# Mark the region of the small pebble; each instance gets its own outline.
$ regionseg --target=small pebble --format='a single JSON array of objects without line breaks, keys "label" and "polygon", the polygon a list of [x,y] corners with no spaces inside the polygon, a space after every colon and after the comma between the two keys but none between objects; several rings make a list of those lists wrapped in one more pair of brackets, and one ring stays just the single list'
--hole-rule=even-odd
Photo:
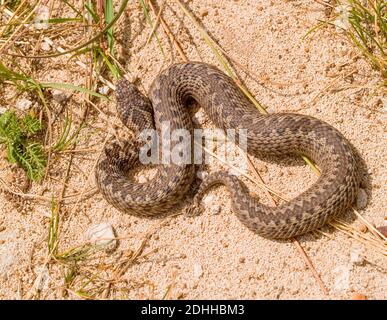
[{"label": "small pebble", "polygon": [[367,206],[368,198],[366,191],[364,189],[360,188],[358,192],[358,194],[356,202],[357,209],[361,210],[365,208]]},{"label": "small pebble", "polygon": [[229,243],[227,241],[223,240],[221,242],[224,248],[225,248],[229,247]]},{"label": "small pebble", "polygon": [[216,200],[215,196],[214,196],[210,194],[208,194],[203,200],[204,204],[207,206],[208,206],[214,203]]},{"label": "small pebble", "polygon": [[362,248],[358,247],[352,250],[350,254],[350,262],[355,265],[360,266],[364,265],[365,263],[364,254],[363,256]]},{"label": "small pebble", "polygon": [[16,103],[16,108],[22,111],[27,111],[31,106],[33,102],[27,99],[24,98],[19,100]]},{"label": "small pebble", "polygon": [[256,167],[260,174],[261,173],[265,173],[269,170],[268,169],[266,165],[262,163],[262,164],[257,165],[257,167]]},{"label": "small pebble", "polygon": [[300,64],[298,67],[299,70],[305,70],[306,69],[306,65],[304,64]]},{"label": "small pebble", "polygon": [[44,51],[50,51],[51,49],[51,47],[49,43],[45,41],[44,40],[41,44],[41,49]]},{"label": "small pebble", "polygon": [[98,88],[98,92],[103,95],[107,95],[109,92],[110,88],[107,86],[103,86]]},{"label": "small pebble", "polygon": [[352,295],[351,299],[354,300],[367,300],[367,298],[364,294],[358,293],[356,293]]},{"label": "small pebble", "polygon": [[360,224],[362,225],[358,226],[358,228],[357,228],[359,232],[365,233],[368,229],[368,227],[364,224]]},{"label": "small pebble", "polygon": [[87,240],[98,246],[100,246],[105,247],[107,251],[111,251],[115,249],[117,245],[117,241],[115,238],[115,236],[113,228],[109,223],[100,223],[102,224],[97,224],[92,226],[86,231],[85,236]]},{"label": "small pebble", "polygon": [[194,277],[196,278],[200,278],[203,274],[203,269],[201,265],[202,264],[197,263],[195,265],[194,263],[193,274],[194,272]]},{"label": "small pebble", "polygon": [[201,17],[204,17],[208,15],[208,10],[204,8],[200,10],[199,13]]},{"label": "small pebble", "polygon": [[240,257],[239,259],[239,263],[245,263],[245,259],[246,261],[245,257]]},{"label": "small pebble", "polygon": [[197,177],[202,180],[204,180],[208,175],[208,173],[204,171],[200,170],[197,172]]},{"label": "small pebble", "polygon": [[70,96],[63,91],[62,90],[54,89],[53,88],[52,93],[53,100],[60,104],[64,104],[69,98]]},{"label": "small pebble", "polygon": [[213,215],[219,215],[217,214],[221,213],[221,207],[220,205],[216,205],[212,207],[211,206],[210,210]]}]

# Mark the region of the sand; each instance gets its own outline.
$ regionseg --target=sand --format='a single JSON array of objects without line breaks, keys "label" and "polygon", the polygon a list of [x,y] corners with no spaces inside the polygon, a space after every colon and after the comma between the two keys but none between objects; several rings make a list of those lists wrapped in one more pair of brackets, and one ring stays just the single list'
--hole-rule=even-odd
[{"label": "sand", "polygon": [[[369,299],[386,299],[386,257],[333,227],[324,227],[321,233],[309,234],[298,238],[329,292],[325,294],[292,241],[271,241],[254,234],[241,224],[231,210],[228,191],[222,187],[209,191],[204,201],[207,208],[202,215],[191,217],[181,214],[184,206],[174,210],[175,218],[143,219],[121,213],[108,204],[99,192],[77,203],[62,204],[60,214],[59,253],[85,243],[85,232],[94,224],[108,223],[113,227],[118,238],[118,247],[112,252],[102,253],[80,262],[80,272],[75,280],[94,274],[104,279],[95,280],[98,289],[86,288],[95,298],[138,299],[347,299],[360,292]],[[385,191],[387,144],[385,137],[385,115],[387,100],[375,88],[380,80],[378,73],[372,70],[342,35],[325,28],[306,41],[302,38],[319,19],[325,19],[324,7],[316,1],[226,1],[197,0],[188,2],[189,8],[201,21],[207,31],[231,57],[251,72],[249,77],[240,67],[234,66],[237,73],[259,102],[271,112],[293,111],[314,116],[338,128],[358,150],[368,169],[367,207],[359,212],[372,224],[383,227],[386,218]],[[42,299],[79,299],[81,286],[75,282],[65,291],[64,284],[65,265],[59,261],[46,261],[51,204],[32,200],[20,207],[0,193],[0,299],[24,299],[34,297]],[[171,63],[182,61],[160,27],[157,32],[163,44],[165,60],[155,39],[145,46],[150,31],[137,1],[130,1],[128,8],[118,24],[118,56],[130,78],[137,78],[140,86],[146,91],[157,73]],[[82,131],[77,148],[92,151],[75,153],[65,194],[69,195],[95,188],[93,168],[106,136],[119,121],[114,117],[115,101],[108,102],[94,101],[103,114],[91,107],[86,127]],[[316,180],[316,176],[301,159],[291,158],[277,162],[273,159],[254,159],[254,164],[267,185],[289,198],[294,197]],[[189,58],[221,66],[192,23],[174,1],[167,1],[162,15]],[[85,85],[87,74],[72,61],[59,56],[39,65],[38,80]],[[48,197],[59,196],[71,153],[53,155],[48,179],[41,185],[33,184],[28,193]],[[57,113],[63,108],[74,111],[75,123],[79,123],[84,106],[81,94],[73,93],[63,107],[51,99],[50,104]],[[113,269],[144,244],[139,256],[118,275]],[[252,183],[248,183],[251,190],[265,203],[270,204],[267,193]],[[2,156],[0,160],[0,177],[6,179],[13,171]],[[351,211],[342,216],[354,229],[363,224]],[[4,89],[2,101],[5,107],[13,106],[12,89]],[[203,171],[229,170],[225,165],[213,160]],[[62,46],[72,46],[82,33],[58,40]],[[196,116],[200,125],[209,128],[214,127],[199,110]],[[119,280],[107,290],[107,282],[113,275]],[[360,262],[354,262],[355,252],[360,252]],[[54,134],[58,135],[61,126],[56,125]],[[87,63],[87,59],[81,55],[80,60]]]}]

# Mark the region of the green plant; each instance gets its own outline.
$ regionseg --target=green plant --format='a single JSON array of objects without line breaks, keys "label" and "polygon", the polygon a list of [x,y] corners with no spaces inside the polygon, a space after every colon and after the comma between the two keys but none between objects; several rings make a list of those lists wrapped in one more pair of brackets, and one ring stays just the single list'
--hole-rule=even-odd
[{"label": "green plant", "polygon": [[70,133],[72,126],[72,114],[67,111],[66,110],[66,115],[63,124],[62,130],[58,139],[53,148],[54,151],[62,151],[66,149],[70,146],[77,142],[78,133],[79,134],[83,127],[82,125],[80,126],[71,134]]},{"label": "green plant", "polygon": [[14,111],[7,111],[0,116],[0,144],[6,144],[8,162],[17,163],[26,171],[29,178],[34,181],[40,181],[43,176],[47,161],[43,146],[33,139],[42,128],[41,122],[31,112],[22,117],[18,118]]},{"label": "green plant", "polygon": [[375,69],[380,71],[383,78],[387,78],[387,57],[386,53],[387,47],[387,2],[384,0],[368,1],[348,0],[349,10],[348,20],[349,26],[345,30],[345,32],[354,44],[362,53]]},{"label": "green plant", "polygon": [[371,65],[375,69],[379,71],[383,79],[383,85],[387,85],[386,81],[387,76],[387,2],[384,0],[364,1],[354,0],[348,0],[344,1],[338,1],[335,8],[336,14],[330,19],[325,21],[321,21],[308,31],[304,38],[321,28],[325,26],[330,25],[341,31],[360,52]]},{"label": "green plant", "polygon": [[68,90],[72,90],[77,91],[82,93],[86,93],[104,100],[109,100],[106,96],[85,88],[66,83],[47,83],[39,82],[35,81],[32,77],[28,76],[23,72],[18,72],[14,71],[15,67],[11,68],[8,67],[0,61],[0,83],[10,83],[14,85],[18,90],[22,91],[35,92],[38,96],[44,105],[47,106],[47,103],[44,96],[44,89],[51,88],[51,89]]},{"label": "green plant", "polygon": [[[102,38],[100,45],[96,44],[77,53],[84,53],[91,50],[93,54],[94,65],[98,66],[100,58],[108,68],[112,74],[116,79],[120,78],[120,72],[118,67],[116,64],[114,56],[114,44],[113,25],[108,29],[106,31],[106,39]],[[100,24],[102,29],[104,20],[105,25],[110,25],[114,18],[114,9],[112,0],[106,0],[104,8],[104,12],[101,12],[97,9],[93,9],[92,3],[84,4],[86,9],[96,24]],[[104,40],[107,40],[107,44],[105,44]]]}]

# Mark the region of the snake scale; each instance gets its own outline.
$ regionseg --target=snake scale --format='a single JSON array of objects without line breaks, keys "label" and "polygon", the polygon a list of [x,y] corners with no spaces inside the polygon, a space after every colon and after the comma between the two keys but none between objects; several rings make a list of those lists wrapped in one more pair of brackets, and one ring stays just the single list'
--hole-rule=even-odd
[{"label": "snake scale", "polygon": [[[358,165],[351,145],[341,133],[328,124],[311,116],[289,113],[283,113],[264,115],[260,113],[235,84],[233,80],[215,67],[204,63],[196,62],[174,64],[159,74],[150,87],[148,99],[132,84],[126,80],[120,80],[117,84],[117,112],[124,125],[131,129],[137,137],[141,130],[155,128],[159,134],[162,121],[169,121],[171,130],[186,129],[192,132],[193,128],[187,104],[188,99],[194,99],[205,111],[213,123],[220,129],[247,129],[247,150],[249,154],[282,156],[292,154],[304,155],[313,160],[322,172],[319,178],[311,187],[290,201],[276,207],[272,207],[262,204],[254,197],[250,196],[244,183],[235,176],[223,171],[208,175],[203,181],[195,194],[193,208],[199,208],[201,200],[206,190],[213,186],[222,184],[226,186],[231,195],[232,208],[241,222],[254,232],[266,238],[289,238],[306,233],[320,227],[347,209],[356,198],[360,182]],[[101,192],[108,202],[121,211],[140,216],[150,217],[167,212],[180,201],[187,192],[193,182],[195,169],[193,164],[158,164],[156,176],[150,181],[143,183],[133,181],[127,177],[128,170],[139,164],[139,138],[124,141],[113,141],[107,144],[97,164],[96,171],[96,181]]]}]

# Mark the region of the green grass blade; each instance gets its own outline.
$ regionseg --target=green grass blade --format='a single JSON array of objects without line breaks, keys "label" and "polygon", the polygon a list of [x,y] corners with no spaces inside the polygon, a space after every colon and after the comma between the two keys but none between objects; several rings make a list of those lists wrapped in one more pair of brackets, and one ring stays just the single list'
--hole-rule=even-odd
[{"label": "green grass blade", "polygon": [[[106,0],[105,7],[105,21],[107,25],[113,20],[114,16],[114,8],[113,1],[111,0]],[[113,48],[114,42],[113,31],[113,27],[112,27],[108,29],[106,33],[107,33],[108,47],[111,54],[113,53],[114,46]]]},{"label": "green grass blade", "polygon": [[64,83],[42,83],[39,85],[43,88],[52,88],[62,90],[68,90],[77,91],[83,93],[100,98],[101,99],[109,102],[109,98],[103,95],[91,90],[78,86],[70,84]]}]

